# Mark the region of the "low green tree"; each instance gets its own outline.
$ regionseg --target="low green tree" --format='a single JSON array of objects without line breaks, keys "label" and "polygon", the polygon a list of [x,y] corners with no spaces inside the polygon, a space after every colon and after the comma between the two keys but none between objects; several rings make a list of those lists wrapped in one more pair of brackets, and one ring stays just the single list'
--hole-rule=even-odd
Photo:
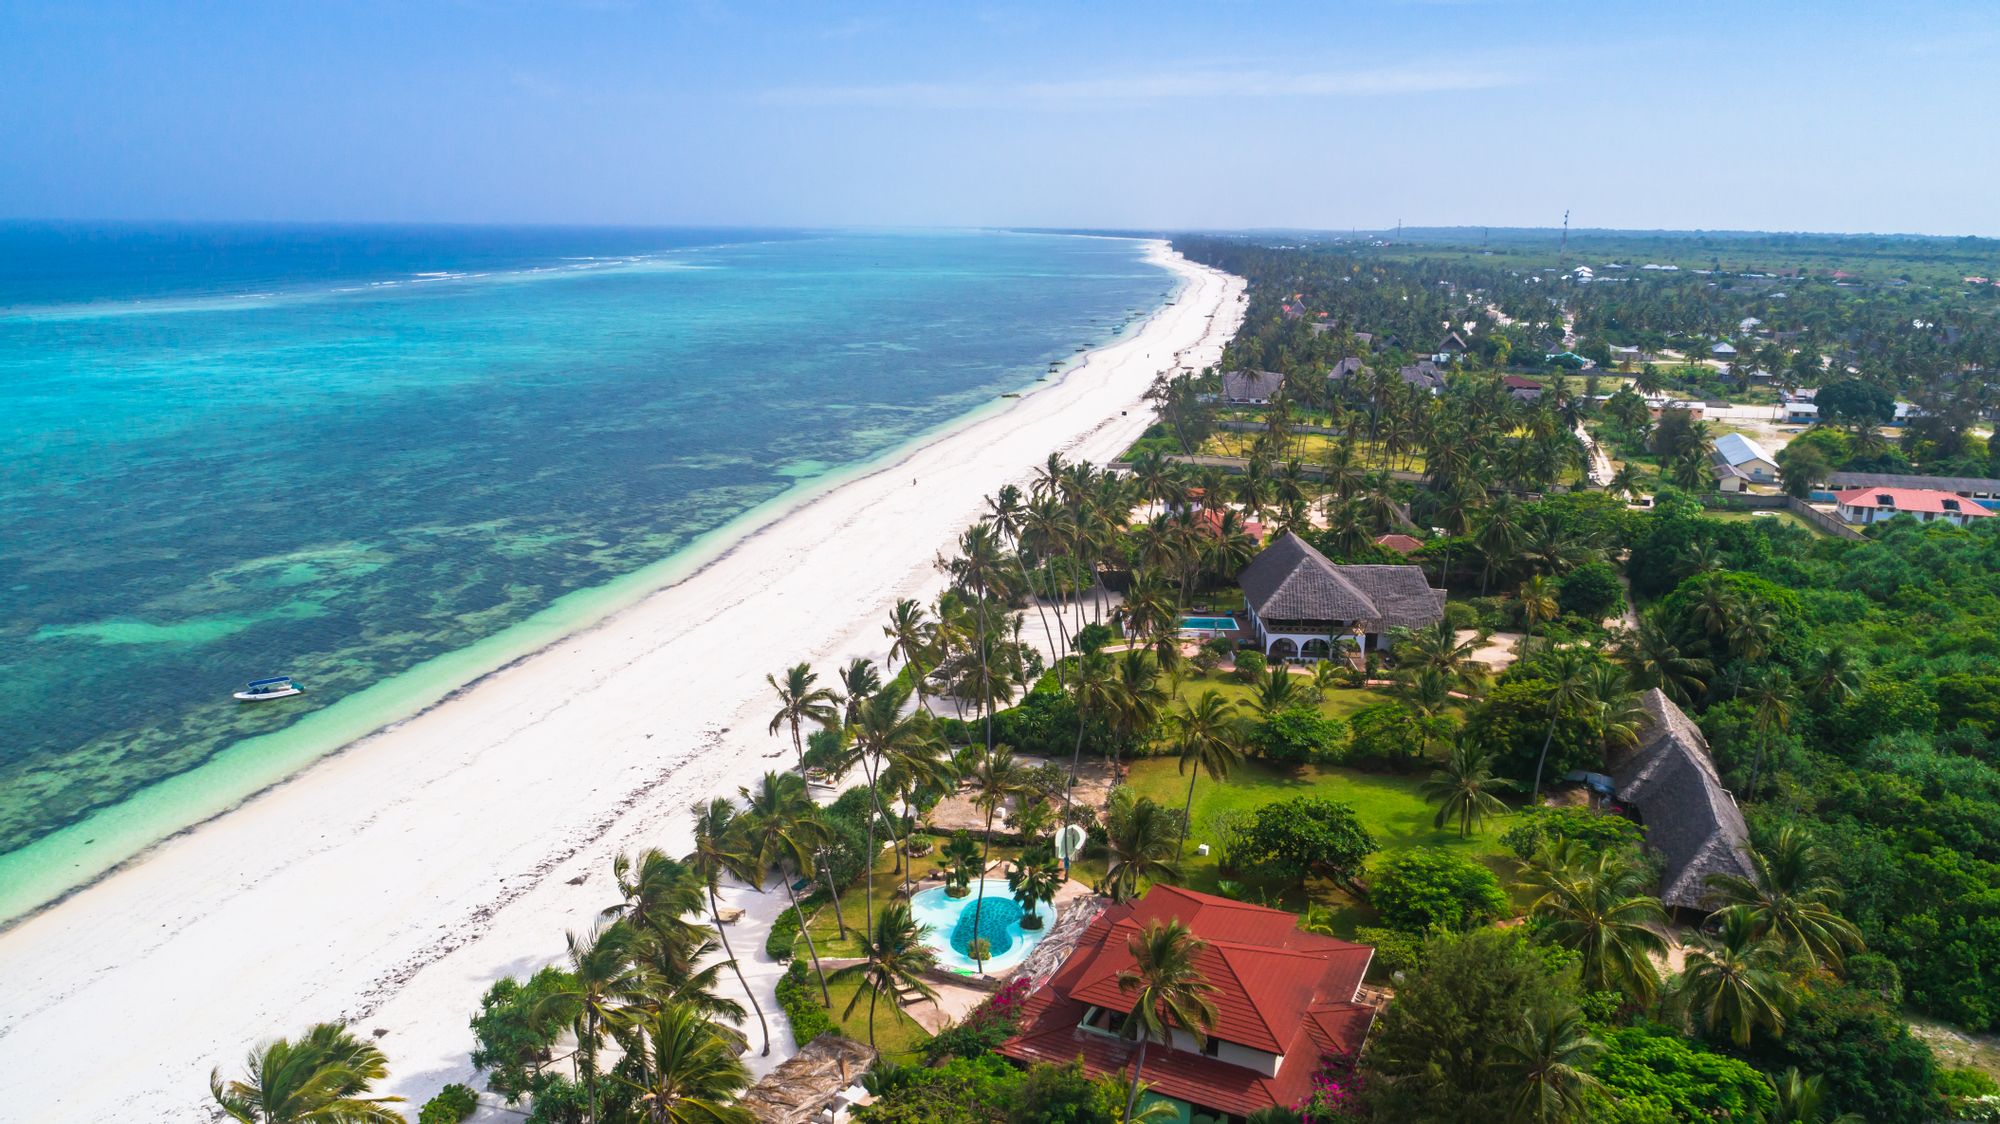
[{"label": "low green tree", "polygon": [[1318,877],[1349,884],[1369,854],[1376,852],[1378,846],[1349,805],[1325,798],[1305,797],[1272,802],[1259,807],[1244,832],[1235,856],[1240,862],[1261,866],[1274,876],[1304,887],[1309,878]]},{"label": "low green tree", "polygon": [[1387,926],[1415,933],[1470,928],[1505,913],[1509,902],[1493,872],[1482,864],[1440,847],[1421,847],[1395,854],[1369,875],[1369,899]]}]

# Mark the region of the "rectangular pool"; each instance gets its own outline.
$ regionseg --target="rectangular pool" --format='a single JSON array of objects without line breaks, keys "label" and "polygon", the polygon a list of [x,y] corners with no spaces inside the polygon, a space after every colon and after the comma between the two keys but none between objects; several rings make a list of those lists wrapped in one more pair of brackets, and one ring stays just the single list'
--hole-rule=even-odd
[{"label": "rectangular pool", "polygon": [[1181,618],[1179,627],[1182,632],[1223,632],[1234,631],[1238,626],[1236,621],[1231,617],[1207,617],[1191,616]]}]

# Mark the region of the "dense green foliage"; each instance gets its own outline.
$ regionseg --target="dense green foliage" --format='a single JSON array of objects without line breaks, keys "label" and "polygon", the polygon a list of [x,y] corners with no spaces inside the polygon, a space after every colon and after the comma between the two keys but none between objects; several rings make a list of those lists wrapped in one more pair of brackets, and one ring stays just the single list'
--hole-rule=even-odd
[{"label": "dense green foliage", "polygon": [[1278,801],[1258,807],[1234,854],[1240,862],[1265,868],[1273,877],[1303,884],[1310,877],[1323,877],[1339,882],[1350,880],[1377,846],[1367,830],[1357,820],[1351,807],[1337,801],[1310,797]]},{"label": "dense green foliage", "polygon": [[776,985],[776,997],[789,1022],[795,1045],[802,1047],[820,1034],[837,1028],[833,1018],[821,1004],[819,996],[803,961],[793,960]]},{"label": "dense green foliage", "polygon": [[1340,720],[1324,715],[1315,707],[1296,706],[1287,708],[1269,716],[1255,725],[1250,736],[1250,745],[1258,756],[1275,762],[1298,763],[1331,761],[1339,756],[1346,730]]},{"label": "dense green foliage", "polygon": [[465,1085],[454,1083],[447,1085],[421,1107],[417,1124],[457,1124],[471,1116],[478,1106],[477,1094]]},{"label": "dense green foliage", "polygon": [[1418,848],[1389,857],[1369,875],[1369,899],[1388,926],[1410,932],[1463,929],[1495,919],[1507,909],[1508,900],[1490,869],[1457,853],[1439,848]]},{"label": "dense green foliage", "polygon": [[1604,1029],[1600,1036],[1606,1048],[1592,1071],[1618,1102],[1616,1119],[1634,1121],[1652,1119],[1686,1121],[1755,1119],[1774,1104],[1771,1085],[1757,1069],[1742,1060],[1706,1050],[1666,1027],[1644,1024]]}]

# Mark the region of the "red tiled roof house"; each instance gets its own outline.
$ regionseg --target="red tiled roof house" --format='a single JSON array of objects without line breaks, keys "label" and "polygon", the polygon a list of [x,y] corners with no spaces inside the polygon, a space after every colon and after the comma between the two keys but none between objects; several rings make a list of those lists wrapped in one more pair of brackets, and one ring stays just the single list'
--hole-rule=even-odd
[{"label": "red tiled roof house", "polygon": [[1272,1104],[1290,1107],[1311,1093],[1311,1077],[1327,1057],[1352,1058],[1364,1043],[1374,1010],[1356,999],[1374,950],[1299,929],[1293,914],[1172,887],[1156,886],[1140,901],[1110,907],[1090,925],[1064,963],[1028,997],[1019,1033],[1000,1048],[1003,1055],[1019,1063],[1065,1063],[1080,1057],[1089,1074],[1127,1076],[1139,1044],[1120,1034],[1134,999],[1118,987],[1118,975],[1134,966],[1127,942],[1150,922],[1178,920],[1209,945],[1197,958],[1217,1014],[1205,1050],[1184,1030],[1175,1029],[1172,1044],[1150,1046],[1142,1076],[1152,1095],[1179,1102],[1183,1122],[1203,1118],[1237,1120]]},{"label": "red tiled roof house", "polygon": [[1864,487],[1836,493],[1838,516],[1846,522],[1864,524],[1890,519],[1901,514],[1909,514],[1924,522],[1942,520],[1962,526],[1974,520],[1993,516],[1995,512],[1979,503],[1942,490],[1892,487]]}]

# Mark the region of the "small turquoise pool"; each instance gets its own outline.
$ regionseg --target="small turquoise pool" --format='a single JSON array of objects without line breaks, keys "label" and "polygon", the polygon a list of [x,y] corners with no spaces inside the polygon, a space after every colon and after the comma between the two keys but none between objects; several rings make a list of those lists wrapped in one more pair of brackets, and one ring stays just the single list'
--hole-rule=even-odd
[{"label": "small turquoise pool", "polygon": [[1232,631],[1237,628],[1237,622],[1231,617],[1213,617],[1191,616],[1180,619],[1180,629],[1184,632],[1221,632]]},{"label": "small turquoise pool", "polygon": [[[974,894],[961,899],[952,899],[941,886],[917,892],[910,901],[912,913],[917,922],[932,927],[926,941],[938,954],[938,966],[944,970],[973,975],[979,968],[966,954],[975,935],[987,939],[991,954],[984,964],[987,975],[1001,975],[1020,963],[1044,935],[1047,929],[1030,931],[1020,928],[1021,911],[1004,879],[986,879],[984,905],[974,909],[979,883],[973,885]],[[1043,902],[1037,911],[1047,924],[1053,918],[1053,906]],[[975,912],[979,924],[974,931]]]}]

